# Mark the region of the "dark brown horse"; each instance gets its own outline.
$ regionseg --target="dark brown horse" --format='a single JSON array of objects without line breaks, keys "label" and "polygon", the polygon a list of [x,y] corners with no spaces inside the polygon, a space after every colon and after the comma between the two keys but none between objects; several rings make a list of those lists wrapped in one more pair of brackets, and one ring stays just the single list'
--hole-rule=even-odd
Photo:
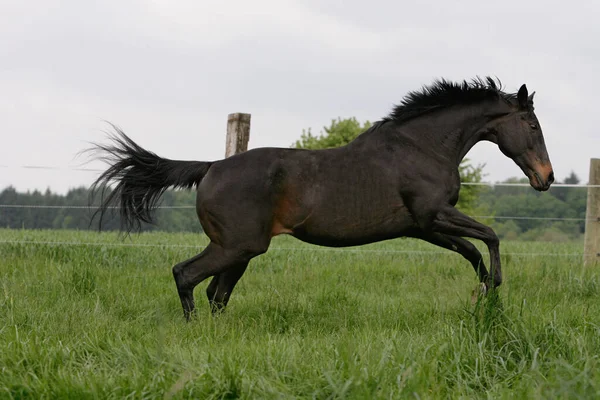
[{"label": "dark brown horse", "polygon": [[[348,145],[338,148],[314,151],[278,148],[259,148],[219,161],[178,161],[162,158],[140,147],[118,129],[111,145],[96,145],[111,165],[94,184],[94,189],[101,189],[112,183],[117,185],[103,199],[100,215],[115,201],[119,204],[124,230],[131,231],[142,222],[150,222],[160,196],[169,187],[197,189],[197,214],[210,243],[201,253],[174,266],[173,273],[186,319],[194,309],[193,289],[208,277],[214,277],[206,289],[213,310],[219,310],[226,305],[236,284],[252,258],[266,252],[274,235],[287,234],[309,243],[325,246],[352,246],[405,236],[418,238],[459,253],[472,264],[484,288],[498,287],[502,281],[498,238],[492,229],[472,219],[455,208],[460,189],[459,164],[468,151],[479,141],[485,140],[497,143],[501,151],[521,168],[536,190],[545,191],[555,179],[540,126],[533,109],[533,93],[530,97],[524,84],[516,95],[502,92],[499,82],[488,78],[458,83],[441,80],[419,91],[409,93],[390,115],[377,123]],[[489,248],[491,273],[485,268],[481,253],[462,236],[482,240]]]}]

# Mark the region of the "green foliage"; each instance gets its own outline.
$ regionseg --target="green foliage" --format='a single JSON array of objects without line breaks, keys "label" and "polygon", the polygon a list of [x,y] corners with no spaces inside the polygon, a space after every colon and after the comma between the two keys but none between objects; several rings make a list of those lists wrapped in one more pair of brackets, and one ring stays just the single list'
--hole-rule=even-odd
[{"label": "green foliage", "polygon": [[[491,215],[491,211],[487,205],[479,201],[481,193],[487,189],[485,186],[477,185],[462,185],[460,190],[457,208],[468,215],[477,216],[486,216]],[[459,172],[462,183],[478,183],[482,182],[484,165],[473,166],[468,158],[464,158],[459,166]]]},{"label": "green foliage", "polygon": [[[306,245],[288,237],[276,237],[269,252],[255,259],[235,290],[228,311],[216,318],[210,316],[204,292],[207,281],[196,289],[198,317],[190,323],[185,323],[169,267],[193,255],[208,241],[203,235],[150,232],[132,236],[122,247],[115,233],[62,231],[0,230],[0,240],[38,242],[34,244],[0,243],[0,398],[147,399],[255,399],[309,398],[324,399],[481,398],[508,399],[599,398],[600,392],[600,277],[596,271],[582,267],[579,245],[568,243],[503,243],[505,282],[499,291],[472,305],[471,292],[476,283],[475,273],[464,258],[449,251],[439,254],[421,253],[440,250],[421,241],[401,240],[382,242],[349,252]],[[98,243],[94,245],[52,246],[40,241]],[[538,253],[532,258],[508,253]],[[137,244],[153,244],[157,247],[132,247]]]},{"label": "green foliage", "polygon": [[319,136],[314,136],[311,132],[311,127],[303,131],[300,139],[291,147],[309,149],[321,149],[339,147],[348,144],[363,132],[373,125],[367,120],[362,124],[354,117],[351,118],[332,120],[329,127],[323,127],[324,132],[321,132]]},{"label": "green foliage", "polygon": [[[480,202],[489,205],[497,217],[509,216],[518,218],[513,220],[498,219],[493,225],[500,238],[505,238],[527,240],[540,240],[556,242],[580,239],[585,229],[585,221],[587,190],[583,188],[552,188],[547,192],[542,193],[532,190],[529,186],[523,187],[517,187],[495,186],[482,193]],[[510,178],[503,182],[529,184],[528,178]],[[565,179],[565,183],[577,184],[581,180],[572,172],[569,177]],[[536,219],[526,219],[531,217]]]}]

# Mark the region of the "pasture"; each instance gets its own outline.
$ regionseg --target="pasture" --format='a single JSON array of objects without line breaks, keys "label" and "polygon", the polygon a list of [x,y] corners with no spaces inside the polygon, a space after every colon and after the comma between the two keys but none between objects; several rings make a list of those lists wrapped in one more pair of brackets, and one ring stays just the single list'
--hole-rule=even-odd
[{"label": "pasture", "polygon": [[[170,266],[197,253],[207,242],[206,237],[189,234],[146,233],[120,241],[113,233],[0,230],[0,305],[0,398],[190,398],[213,399],[256,398],[364,398],[596,398],[600,396],[600,277],[597,269],[583,269],[581,259],[582,244],[565,244],[501,242],[504,282],[498,293],[473,304],[471,294],[478,281],[470,264],[458,255],[418,241],[402,239],[342,250],[310,246],[288,237],[275,238],[268,253],[255,259],[237,287],[226,312],[213,319],[204,294],[207,281],[196,288],[197,316],[190,324],[184,321]],[[72,244],[38,244],[45,241]],[[76,245],[72,242],[105,244]]]}]

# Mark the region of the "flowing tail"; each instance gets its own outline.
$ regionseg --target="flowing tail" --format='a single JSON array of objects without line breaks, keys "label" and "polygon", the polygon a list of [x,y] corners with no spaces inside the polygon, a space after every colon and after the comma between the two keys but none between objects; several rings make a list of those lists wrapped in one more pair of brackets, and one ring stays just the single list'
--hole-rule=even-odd
[{"label": "flowing tail", "polygon": [[[112,125],[117,134],[109,135],[112,143],[107,145],[95,144],[90,151],[99,154],[97,158],[109,163],[109,168],[91,185],[91,194],[92,200],[99,192],[101,196],[101,204],[94,214],[92,218],[99,214],[99,226],[101,230],[103,217],[113,203],[120,208],[121,224],[121,230],[128,232],[141,229],[141,222],[153,223],[153,212],[157,208],[159,199],[168,188],[175,188],[190,189],[197,187],[210,168],[213,162],[187,161],[172,160],[160,157],[154,153],[146,150],[139,146],[117,127]],[[109,184],[115,184],[113,190],[109,189]]]}]

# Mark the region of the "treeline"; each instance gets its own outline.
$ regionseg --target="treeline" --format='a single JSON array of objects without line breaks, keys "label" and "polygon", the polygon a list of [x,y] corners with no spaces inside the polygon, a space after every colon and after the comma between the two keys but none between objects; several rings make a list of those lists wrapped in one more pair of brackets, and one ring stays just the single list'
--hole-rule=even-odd
[{"label": "treeline", "polygon": [[[577,240],[584,234],[587,191],[583,188],[554,188],[544,193],[537,192],[530,187],[517,187],[495,186],[478,191],[475,199],[471,199],[471,203],[476,204],[475,208],[467,213],[476,216],[494,216],[499,218],[493,219],[485,219],[485,223],[490,223],[502,239],[515,240],[534,240],[557,241]],[[94,210],[87,208],[89,204],[89,191],[84,187],[71,190],[65,195],[60,195],[47,190],[43,194],[39,191],[20,193],[10,186],[0,193],[0,223],[0,227],[32,229],[98,229],[98,219],[91,220]],[[174,232],[201,232],[194,208],[168,208],[156,210],[156,225],[143,224],[142,230],[158,230]],[[184,191],[166,191],[160,205],[172,207],[195,206],[195,193]],[[117,209],[109,212],[102,226],[102,230],[118,230],[120,222]],[[572,172],[562,183],[579,184],[581,180]],[[527,179],[512,178],[504,182],[513,183],[528,183]],[[84,208],[38,208],[34,206],[72,206]],[[474,196],[473,192],[465,191],[466,187],[460,193]],[[4,207],[7,205],[30,206],[35,207]],[[500,217],[517,217],[511,220]],[[545,218],[555,218],[561,220],[549,220]]]},{"label": "treeline", "polygon": [[[97,215],[93,218],[96,207],[90,207],[90,191],[84,187],[69,190],[66,195],[55,194],[48,189],[43,193],[36,191],[23,193],[17,192],[13,187],[9,187],[0,192],[0,227],[18,229],[75,229],[80,230],[99,229],[99,219]],[[156,211],[155,224],[141,224],[142,231],[158,230],[173,232],[187,231],[192,232],[202,232],[194,208],[163,208]],[[168,191],[163,195],[161,206],[173,207],[190,206],[195,206],[195,193],[184,191]],[[102,222],[102,230],[118,230],[120,226],[119,209],[109,209]],[[100,199],[96,199],[96,205]]]},{"label": "treeline", "polygon": [[[557,242],[580,239],[585,231],[585,224],[587,193],[587,188],[575,188],[553,187],[547,192],[540,193],[529,187],[518,187],[496,186],[485,190],[480,193],[479,203],[495,217],[495,221],[491,224],[500,238],[511,240],[537,240]],[[573,184],[581,184],[580,180],[573,171],[562,183]],[[505,183],[528,183],[528,179],[510,178]],[[514,217],[511,219],[505,219],[500,217]]]}]

